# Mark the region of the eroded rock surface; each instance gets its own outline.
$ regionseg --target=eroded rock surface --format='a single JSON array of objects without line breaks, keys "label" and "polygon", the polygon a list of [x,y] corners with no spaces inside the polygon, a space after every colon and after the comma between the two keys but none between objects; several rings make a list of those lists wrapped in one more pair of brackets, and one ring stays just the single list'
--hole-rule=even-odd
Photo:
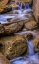
[{"label": "eroded rock surface", "polygon": [[3,33],[3,35],[7,35],[14,34],[16,32],[20,31],[22,29],[23,25],[23,23],[21,22],[17,23],[19,22],[15,23],[11,22],[13,23],[9,23],[8,25],[8,23],[4,25],[0,24],[0,33],[1,37]]},{"label": "eroded rock surface", "polygon": [[36,26],[37,22],[34,20],[30,20],[29,22],[25,23],[25,27],[29,30],[33,30]]},{"label": "eroded rock surface", "polygon": [[17,57],[21,55],[25,52],[27,53],[27,43],[26,39],[22,36],[18,35],[14,35],[14,36],[2,37],[0,41],[0,52],[1,52],[9,59],[11,59]]}]

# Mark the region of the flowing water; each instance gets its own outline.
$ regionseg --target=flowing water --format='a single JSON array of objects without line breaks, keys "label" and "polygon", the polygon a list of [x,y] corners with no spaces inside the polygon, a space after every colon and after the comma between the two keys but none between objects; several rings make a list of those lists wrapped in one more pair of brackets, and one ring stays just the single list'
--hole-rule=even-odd
[{"label": "flowing water", "polygon": [[[33,45],[32,41],[28,41],[27,39],[28,49],[28,53],[30,53],[26,56],[27,55],[19,57],[18,57],[11,60],[10,59],[11,64],[39,64],[39,54],[38,53],[36,54],[35,55]],[[7,23],[7,21],[6,19],[9,18],[16,18],[16,16],[1,16],[0,14],[0,23],[3,23],[1,24],[6,23]],[[26,33],[32,33],[34,35],[36,34],[31,31],[24,31],[26,32],[16,33],[14,34],[18,34],[22,35]],[[25,8],[29,8],[29,6],[30,5],[26,4]],[[23,16],[24,15],[19,15],[19,17]],[[22,5],[21,8],[22,10]],[[5,22],[5,21],[6,21],[6,22]]]},{"label": "flowing water", "polygon": [[23,56],[10,60],[11,64],[39,64],[39,55],[38,54],[34,54],[34,50],[33,47],[32,42],[28,42],[28,48],[29,54],[26,58],[26,56],[22,57]]},{"label": "flowing water", "polygon": [[34,55],[34,49],[32,41],[28,41],[27,39],[28,49],[29,56],[30,55]]},{"label": "flowing water", "polygon": [[[34,53],[34,48],[33,47],[32,41],[29,41],[27,40],[27,44],[28,44],[28,52],[29,54],[27,56],[25,55],[25,56],[18,57],[11,60],[10,60],[11,64],[39,64],[39,54],[38,53],[36,54]],[[15,33],[15,34],[19,34],[22,35],[26,33],[32,33],[33,35],[37,35],[31,31],[19,32],[19,33]],[[3,19],[3,20],[7,18],[10,18],[10,16],[6,16],[6,17],[4,17],[2,16],[2,17],[0,15],[1,19],[0,20],[2,20]],[[15,16],[11,16],[11,18],[14,18]],[[5,23],[1,21],[2,23]],[[23,15],[20,15],[23,16]],[[20,17],[20,16],[19,16]],[[3,17],[3,18],[2,17]],[[4,18],[4,19],[3,18]]]},{"label": "flowing water", "polygon": [[[32,40],[28,41],[27,39],[28,49],[28,55],[26,56],[27,55],[19,57],[18,57],[11,60],[10,59],[11,64],[39,64],[39,53],[34,54],[36,53],[34,53],[34,49]],[[14,34],[18,34],[22,35],[26,33],[33,33],[31,34],[36,35],[36,33],[34,33],[31,31],[27,31],[23,32],[17,33]]]}]

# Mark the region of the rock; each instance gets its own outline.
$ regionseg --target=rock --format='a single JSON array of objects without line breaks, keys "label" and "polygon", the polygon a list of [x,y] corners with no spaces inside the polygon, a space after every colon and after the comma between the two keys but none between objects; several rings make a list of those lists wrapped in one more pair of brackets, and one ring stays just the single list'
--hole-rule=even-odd
[{"label": "rock", "polygon": [[19,2],[31,3],[33,1],[31,0],[19,0]]},{"label": "rock", "polygon": [[37,22],[33,19],[33,20],[28,21],[30,22],[25,23],[26,28],[30,30],[32,30],[36,28],[36,26]]},{"label": "rock", "polygon": [[39,35],[37,35],[37,36],[33,41],[34,50],[35,52],[39,52]]},{"label": "rock", "polygon": [[28,33],[26,36],[27,39],[29,40],[33,40],[34,39],[34,35],[32,33]]},{"label": "rock", "polygon": [[[26,42],[26,39],[23,36],[20,36],[21,35],[7,36],[7,37],[3,37],[1,38],[2,41],[0,44],[2,44],[0,45],[2,47],[0,48],[0,52],[3,53],[10,60],[23,54],[25,52],[27,53],[27,42]],[[1,45],[2,45],[2,46]]]},{"label": "rock", "polygon": [[6,6],[1,10],[3,11],[0,11],[0,14],[3,14],[11,11],[12,9],[12,7],[8,5]]},{"label": "rock", "polygon": [[[0,25],[0,28],[1,32],[0,30],[1,37],[3,32],[3,35],[10,35],[15,33],[21,30],[23,26],[23,23],[21,22],[11,22],[13,23],[9,23],[2,25],[4,26]],[[3,30],[3,28],[4,28],[4,29]]]},{"label": "rock", "polygon": [[32,10],[30,9],[26,10],[25,11],[24,9],[23,14],[28,14],[32,12]]},{"label": "rock", "polygon": [[21,22],[17,23],[15,23],[9,24],[4,26],[5,30],[5,34],[9,34],[17,32],[21,30],[23,26],[23,23]]},{"label": "rock", "polygon": [[6,57],[1,53],[0,54],[0,64],[10,64],[10,63]]},{"label": "rock", "polygon": [[6,6],[6,4],[7,4],[9,0],[4,1],[6,0],[0,0],[0,8]]},{"label": "rock", "polygon": [[13,14],[20,14],[23,13],[19,10],[15,10],[14,9]]},{"label": "rock", "polygon": [[4,32],[4,28],[2,24],[0,24],[0,34],[3,34]]},{"label": "rock", "polygon": [[34,0],[33,3],[33,14],[37,22],[39,21],[39,0]]}]

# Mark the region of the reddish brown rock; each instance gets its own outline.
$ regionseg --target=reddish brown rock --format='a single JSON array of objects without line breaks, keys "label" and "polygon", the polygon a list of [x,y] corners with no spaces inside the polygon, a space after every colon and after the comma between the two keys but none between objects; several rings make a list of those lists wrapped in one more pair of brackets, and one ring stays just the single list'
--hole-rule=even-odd
[{"label": "reddish brown rock", "polygon": [[39,0],[33,0],[33,13],[36,20],[37,21],[38,21],[39,15]]},{"label": "reddish brown rock", "polygon": [[28,30],[32,30],[36,28],[36,26],[37,22],[33,19],[31,20],[26,23],[25,22],[25,26]]},{"label": "reddish brown rock", "polygon": [[0,64],[10,64],[10,63],[7,58],[3,55],[2,54],[1,52],[0,54]]}]

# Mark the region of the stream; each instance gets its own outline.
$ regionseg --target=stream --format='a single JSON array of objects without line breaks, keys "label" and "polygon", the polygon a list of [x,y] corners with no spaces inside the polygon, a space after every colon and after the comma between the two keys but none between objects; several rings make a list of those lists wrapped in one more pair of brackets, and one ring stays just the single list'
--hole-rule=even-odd
[{"label": "stream", "polygon": [[[15,58],[11,60],[10,59],[11,64],[39,64],[39,53],[36,53],[35,55],[33,46],[32,41],[28,41],[27,39],[28,49],[28,53],[29,53],[26,57],[26,55]],[[6,19],[9,18],[15,18],[17,17],[12,15],[12,16],[7,15],[9,16],[2,15],[2,17],[0,14],[0,23],[4,24],[2,23],[7,23],[7,20]],[[20,34],[21,35],[27,33],[33,33],[34,35],[36,34],[31,31],[25,31],[27,32],[15,33],[16,34]],[[6,22],[4,21],[6,20]],[[22,15],[21,14],[21,16],[22,16]],[[19,15],[19,17],[20,17],[20,16]]]},{"label": "stream", "polygon": [[39,53],[36,53],[35,55],[33,46],[32,41],[27,41],[28,47],[28,53],[30,53],[26,56],[27,55],[19,57],[18,57],[14,59],[10,60],[11,64],[39,64]]}]

